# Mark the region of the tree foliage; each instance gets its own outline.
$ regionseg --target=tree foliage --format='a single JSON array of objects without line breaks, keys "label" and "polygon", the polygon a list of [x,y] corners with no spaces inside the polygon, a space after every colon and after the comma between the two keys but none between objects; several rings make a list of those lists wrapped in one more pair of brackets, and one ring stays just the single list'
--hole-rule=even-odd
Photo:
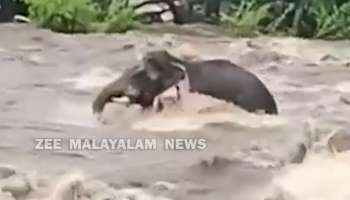
[{"label": "tree foliage", "polygon": [[135,20],[134,11],[128,4],[128,0],[103,0],[99,1],[85,0],[26,0],[29,6],[29,17],[41,27],[48,28],[54,31],[68,33],[84,33],[93,31],[116,32],[125,32],[130,29],[135,28],[136,21]]},{"label": "tree foliage", "polygon": [[[261,34],[280,34],[312,38],[335,39],[339,39],[350,38],[350,2],[346,0],[220,0],[220,3],[215,5],[215,13],[217,14],[217,7],[220,12],[218,22],[226,28],[231,33],[236,36],[255,36]],[[130,5],[128,0],[24,0],[28,3],[29,9],[29,17],[41,27],[49,28],[55,31],[71,33],[80,32],[98,31],[111,32],[125,32],[136,27],[145,17],[136,14],[135,9],[139,8],[138,6]],[[180,24],[186,23],[190,22],[191,15],[199,14],[193,10],[198,10],[204,12],[202,22],[208,22],[206,18],[211,17],[206,10],[211,3],[219,1],[209,0],[180,0],[191,6],[188,11],[184,10],[186,6],[177,5],[173,0],[145,0],[151,3],[165,3],[169,5],[175,17],[174,22]],[[193,9],[194,4],[198,5],[203,9]],[[154,20],[160,17],[150,18]]]},{"label": "tree foliage", "polygon": [[86,32],[90,31],[93,27],[91,26],[96,19],[97,11],[94,5],[88,0],[26,0],[29,5],[29,17],[33,20],[40,26],[51,29],[54,31],[69,33]]},{"label": "tree foliage", "polygon": [[350,38],[350,2],[343,0],[298,0],[294,1],[250,0],[242,0],[237,3],[233,3],[235,7],[244,8],[242,9],[236,9],[232,12],[226,13],[223,14],[223,24],[234,33],[244,33],[245,36],[256,35],[259,33],[265,33],[274,34],[283,32],[289,35],[305,37],[329,39],[339,39]]},{"label": "tree foliage", "polygon": [[105,19],[106,23],[104,30],[105,32],[110,33],[116,32],[123,33],[127,31],[136,27],[137,26],[136,19],[136,15],[132,7],[128,5],[128,1],[126,0],[113,0],[108,9],[108,11]]}]

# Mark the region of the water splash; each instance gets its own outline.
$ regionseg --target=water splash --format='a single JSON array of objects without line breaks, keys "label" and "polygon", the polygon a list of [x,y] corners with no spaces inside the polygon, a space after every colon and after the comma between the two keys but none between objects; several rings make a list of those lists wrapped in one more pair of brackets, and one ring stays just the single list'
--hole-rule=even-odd
[{"label": "water splash", "polygon": [[121,73],[119,72],[115,72],[110,69],[106,67],[95,67],[84,73],[77,76],[66,78],[62,80],[63,83],[67,83],[72,84],[74,89],[81,90],[90,90],[94,88],[102,87],[111,82],[119,77],[120,77]]},{"label": "water splash", "polygon": [[281,175],[274,180],[274,184],[282,190],[292,195],[295,199],[312,200],[346,200],[350,199],[350,192],[348,188],[350,181],[350,174],[348,173],[350,166],[350,152],[346,152],[339,157],[335,158],[325,154],[312,154],[307,157],[303,164],[292,167],[288,169]]},{"label": "water splash", "polygon": [[132,125],[132,128],[136,130],[141,130],[161,132],[175,131],[193,131],[204,127],[205,125],[213,123],[232,123],[236,125],[252,128],[271,127],[283,126],[287,124],[287,120],[279,116],[261,115],[253,113],[249,113],[237,106],[211,97],[207,95],[188,93],[183,96],[181,103],[180,101],[178,105],[167,106],[164,111],[160,113],[152,113],[145,116],[144,119],[137,122]]}]

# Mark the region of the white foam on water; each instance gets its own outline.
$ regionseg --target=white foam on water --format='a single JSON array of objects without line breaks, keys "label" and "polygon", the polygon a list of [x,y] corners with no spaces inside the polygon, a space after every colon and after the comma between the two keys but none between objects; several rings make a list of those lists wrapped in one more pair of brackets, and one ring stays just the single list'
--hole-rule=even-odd
[{"label": "white foam on water", "polygon": [[297,38],[289,37],[285,37],[287,38],[278,38],[274,39],[274,43],[269,44],[269,48],[273,51],[279,52],[283,54],[299,58],[301,58],[304,60],[313,61],[317,61],[324,56],[325,52],[333,52],[333,49],[328,46],[330,45],[326,45],[322,43],[312,43],[308,40]]},{"label": "white foam on water", "polygon": [[251,114],[229,113],[221,112],[217,113],[199,114],[191,113],[193,114],[185,113],[179,114],[181,113],[170,115],[165,116],[159,115],[151,116],[144,120],[135,123],[132,128],[136,130],[142,130],[158,132],[181,131],[192,131],[200,129],[204,126],[208,124],[215,123],[232,123],[237,125],[242,126],[253,128],[272,127],[278,126],[282,126],[286,122],[284,120],[276,117],[266,116],[254,116]]},{"label": "white foam on water", "polygon": [[98,123],[95,117],[93,116],[92,111],[92,107],[91,103],[87,103],[77,102],[66,100],[60,100],[55,108],[56,109],[51,112],[51,116],[49,118],[50,121],[54,121],[56,123],[75,125],[79,126],[88,127],[95,127],[99,124]]},{"label": "white foam on water", "polygon": [[8,51],[5,49],[0,47],[0,53],[6,53]]},{"label": "white foam on water", "polygon": [[142,120],[136,122],[131,126],[135,130],[139,130],[159,132],[164,132],[180,130],[185,131],[192,131],[197,130],[210,123],[231,123],[242,126],[254,128],[265,127],[271,127],[282,126],[286,124],[287,120],[279,116],[261,115],[246,112],[239,107],[205,95],[199,94],[187,94],[182,96],[182,99],[179,105],[169,106],[165,105],[165,110],[159,113],[152,113],[145,116]]},{"label": "white foam on water", "polygon": [[[74,200],[78,199],[78,197],[82,195],[83,189],[83,184],[86,180],[86,176],[85,175],[82,171],[78,170],[72,171],[73,172],[65,174],[57,180],[50,182],[50,188],[46,188],[45,187],[45,191],[41,190],[36,191],[31,194],[28,198],[25,199],[29,200]],[[48,191],[46,191],[46,189],[48,189]]]},{"label": "white foam on water", "polygon": [[284,191],[292,195],[295,199],[310,200],[350,200],[350,194],[349,186],[350,182],[350,175],[349,171],[350,167],[350,152],[344,152],[335,157],[333,157],[327,154],[312,154],[307,156],[303,164],[293,166],[280,176],[277,177],[274,181],[275,185]]},{"label": "white foam on water", "polygon": [[[57,123],[76,125],[86,127],[96,127],[98,124],[96,117],[97,116],[93,116],[92,109],[92,101],[84,102],[66,99],[58,99],[57,103],[49,113],[49,121],[53,121]],[[103,87],[109,83],[113,81],[121,75],[122,73],[114,72],[110,69],[106,67],[95,67],[86,72],[76,76],[63,79],[62,82],[71,84],[73,89],[76,90],[90,91],[94,89],[99,87]]]},{"label": "white foam on water", "polygon": [[28,60],[32,62],[33,63],[37,64],[41,64],[44,63],[44,58],[41,56],[37,54],[31,54],[28,56]]},{"label": "white foam on water", "polygon": [[138,188],[122,188],[124,189],[117,190],[115,193],[116,199],[131,199],[150,200],[173,200],[171,199],[166,197],[160,196],[155,196],[151,194],[147,193],[143,190]]},{"label": "white foam on water", "polygon": [[73,84],[74,89],[85,90],[93,89],[94,88],[98,87],[102,87],[106,85],[119,77],[120,77],[121,73],[115,72],[114,72],[110,69],[106,67],[95,67],[97,68],[93,68],[85,73],[82,74],[74,77],[71,77],[63,79],[63,82]]},{"label": "white foam on water", "polygon": [[[277,80],[269,81],[268,84],[273,90],[275,92],[287,92],[285,91],[292,92],[297,92],[312,93],[316,93],[327,90],[332,90],[332,87],[328,85],[324,84],[303,85],[299,86],[297,85],[293,85],[294,80],[290,80],[290,78],[286,76],[279,76],[279,80]],[[261,75],[259,76],[262,77],[266,78],[269,76]]]},{"label": "white foam on water", "polygon": [[60,179],[52,192],[51,197],[50,195],[49,199],[54,200],[73,200],[77,199],[77,197],[81,195],[81,190],[82,185],[86,178],[83,172],[76,170],[76,172],[70,173],[65,175]]},{"label": "white foam on water", "polygon": [[338,84],[337,83],[336,89],[338,92],[349,93],[350,93],[350,82],[348,81],[344,82],[342,82]]}]

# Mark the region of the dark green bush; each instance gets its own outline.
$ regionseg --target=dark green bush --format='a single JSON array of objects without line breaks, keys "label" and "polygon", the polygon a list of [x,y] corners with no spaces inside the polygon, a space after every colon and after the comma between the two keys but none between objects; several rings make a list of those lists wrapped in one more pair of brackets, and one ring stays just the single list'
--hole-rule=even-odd
[{"label": "dark green bush", "polygon": [[26,0],[29,5],[29,17],[41,27],[48,28],[54,31],[60,32],[71,33],[77,33],[81,32],[85,33],[93,30],[92,24],[96,21],[97,10],[90,0]]},{"label": "dark green bush", "polygon": [[243,1],[238,5],[233,4],[230,9],[228,14],[223,14],[222,17],[223,24],[230,32],[236,36],[254,36],[258,35],[262,28],[261,21],[269,16],[269,12],[270,4],[265,4],[259,5],[258,0],[251,0],[249,1]]},{"label": "dark green bush", "polygon": [[105,19],[108,14],[108,10],[113,0],[92,0],[92,1],[96,6],[98,10],[98,16],[97,14],[98,21],[104,21]]},{"label": "dark green bush", "polygon": [[48,28],[54,31],[68,33],[84,33],[94,31],[101,31],[110,33],[114,32],[118,32],[122,33],[127,31],[136,27],[136,23],[134,10],[128,4],[128,0],[26,0],[29,5],[29,17],[41,27]]},{"label": "dark green bush", "polygon": [[113,0],[108,9],[107,16],[106,15],[105,21],[104,32],[110,33],[114,32],[123,33],[131,29],[133,29],[137,27],[136,15],[132,7],[128,5],[128,1],[126,0]]},{"label": "dark green bush", "polygon": [[314,15],[317,25],[314,37],[319,38],[324,38],[333,39],[337,38],[342,39],[350,37],[350,2],[348,2],[338,5],[336,2],[320,0],[319,1],[313,0],[313,5],[310,9],[309,12]]},{"label": "dark green bush", "polygon": [[234,1],[232,8],[227,13],[223,15],[222,21],[224,26],[230,31],[240,36],[253,36],[263,32],[273,34],[283,32],[290,35],[296,36],[327,39],[341,39],[350,38],[350,2],[343,0],[298,0],[294,1],[290,0],[285,1],[263,0],[242,0],[240,1]]},{"label": "dark green bush", "polygon": [[[350,2],[346,0],[226,0],[228,6],[222,9],[222,13],[221,22],[229,32],[236,36],[255,36],[261,34],[282,34],[304,37],[328,39],[339,39],[350,38]],[[29,8],[29,17],[40,26],[56,31],[70,33],[96,31],[101,31],[109,33],[114,32],[123,33],[131,29],[136,28],[139,22],[132,6],[130,6],[128,0],[25,0]],[[13,0],[14,1],[24,1],[22,0]],[[7,2],[12,0],[3,0]]]}]

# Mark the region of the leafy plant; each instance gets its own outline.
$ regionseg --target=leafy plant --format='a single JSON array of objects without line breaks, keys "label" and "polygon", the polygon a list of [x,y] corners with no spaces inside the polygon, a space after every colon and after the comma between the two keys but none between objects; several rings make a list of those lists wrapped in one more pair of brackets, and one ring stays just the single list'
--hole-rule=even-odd
[{"label": "leafy plant", "polygon": [[26,0],[29,6],[29,17],[33,20],[40,26],[45,28],[49,28],[54,31],[67,33],[88,32],[93,29],[91,26],[96,19],[97,11],[95,7],[90,0]]},{"label": "leafy plant", "polygon": [[54,31],[68,33],[77,33],[81,32],[85,33],[90,31],[117,32],[122,33],[136,27],[136,22],[135,13],[132,7],[128,5],[128,0],[26,0],[29,5],[29,17],[41,27],[48,28]]},{"label": "leafy plant", "polygon": [[222,16],[223,23],[234,35],[239,36],[255,36],[260,33],[261,28],[260,24],[262,20],[269,16],[269,12],[270,4],[267,3],[262,5],[258,4],[256,0],[243,0],[238,6],[232,5],[230,13],[228,15],[224,14]]},{"label": "leafy plant", "polygon": [[300,0],[294,1],[290,0],[282,1],[260,0],[243,0],[237,5],[232,7],[231,11],[228,15],[224,15],[223,18],[224,25],[236,35],[253,36],[261,32],[273,34],[283,32],[290,35],[302,37],[306,37],[328,39],[341,39],[350,38],[350,2],[345,0]]},{"label": "leafy plant", "polygon": [[287,20],[288,19],[288,15],[295,9],[295,5],[291,3],[291,4],[288,5],[280,15],[275,17],[273,21],[272,19],[271,21],[267,26],[266,31],[269,33],[274,33],[279,30],[278,29],[282,27],[283,29],[283,22]]},{"label": "leafy plant", "polygon": [[348,2],[338,5],[333,1],[318,1],[320,2],[313,1],[310,11],[315,17],[317,26],[314,38],[348,38],[350,35],[350,2]]},{"label": "leafy plant", "polygon": [[106,18],[105,19],[105,23],[104,32],[110,33],[114,32],[123,33],[127,31],[136,27],[137,25],[136,15],[133,8],[128,4],[128,0],[113,0],[111,4],[108,9],[108,13]]},{"label": "leafy plant", "polygon": [[110,6],[112,2],[112,0],[91,0],[96,6],[96,7],[98,10],[98,15],[97,17],[99,21],[104,21],[105,18],[108,14],[108,9]]}]

